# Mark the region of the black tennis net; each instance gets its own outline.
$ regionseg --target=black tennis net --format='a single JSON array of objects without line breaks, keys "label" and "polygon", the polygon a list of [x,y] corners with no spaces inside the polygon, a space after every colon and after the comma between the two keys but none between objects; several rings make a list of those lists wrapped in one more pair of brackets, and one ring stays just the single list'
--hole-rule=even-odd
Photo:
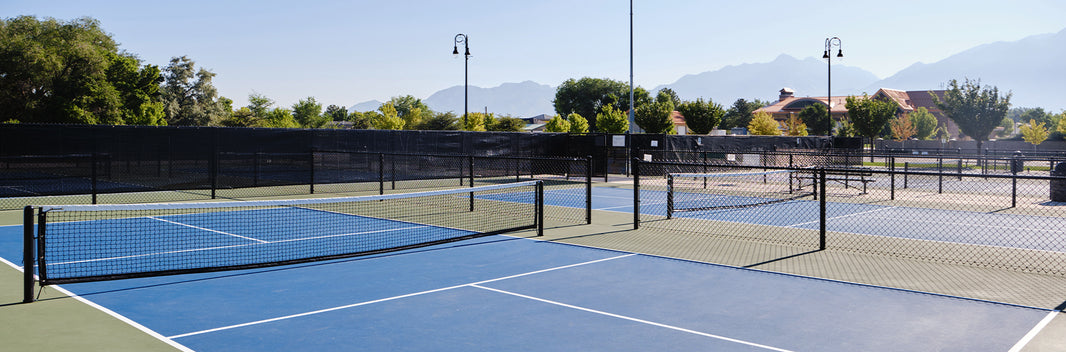
[{"label": "black tennis net", "polygon": [[[702,173],[667,173],[667,218],[672,218],[676,212],[707,211],[747,208],[785,202],[814,196],[814,188],[811,182],[810,174],[804,175],[794,170],[765,171]],[[805,188],[803,180],[807,180]]]},{"label": "black tennis net", "polygon": [[27,215],[27,245],[36,244],[37,249],[27,263],[37,263],[40,285],[253,268],[365,255],[419,247],[526,229],[543,229],[543,184],[539,180],[516,183],[415,193],[336,198],[229,202],[49,206],[27,209],[27,214],[36,211],[36,234],[32,237],[34,216]]}]

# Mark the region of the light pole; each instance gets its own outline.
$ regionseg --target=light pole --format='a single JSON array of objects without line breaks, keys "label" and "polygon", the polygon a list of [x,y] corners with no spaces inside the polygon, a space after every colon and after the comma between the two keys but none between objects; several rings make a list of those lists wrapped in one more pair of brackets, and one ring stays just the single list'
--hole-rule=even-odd
[{"label": "light pole", "polygon": [[453,53],[457,58],[459,54],[458,47],[459,44],[464,45],[465,52],[464,55],[465,59],[464,66],[464,113],[462,119],[462,128],[466,129],[466,122],[468,111],[468,65],[470,54],[467,35],[460,33],[455,36],[455,45],[453,48]]},{"label": "light pole", "polygon": [[831,137],[832,135],[832,127],[833,125],[831,109],[831,61],[830,52],[833,46],[837,46],[838,50],[836,57],[843,57],[840,37],[835,37],[825,39],[825,50],[822,58],[827,60],[827,104],[827,112],[828,116],[827,123],[827,135]]}]

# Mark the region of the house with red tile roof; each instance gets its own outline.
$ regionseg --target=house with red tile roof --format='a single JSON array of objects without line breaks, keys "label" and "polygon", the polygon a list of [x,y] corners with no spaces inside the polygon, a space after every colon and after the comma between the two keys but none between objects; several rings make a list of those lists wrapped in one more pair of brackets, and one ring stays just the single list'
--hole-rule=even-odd
[{"label": "house with red tile roof", "polygon": [[[952,139],[959,135],[958,127],[936,107],[931,94],[936,94],[939,98],[943,98],[945,90],[926,90],[906,91],[882,88],[869,97],[877,99],[888,99],[896,102],[899,107],[898,114],[908,114],[920,107],[924,107],[937,118],[940,130],[947,132]],[[771,114],[777,121],[785,121],[793,114],[797,114],[804,108],[813,104],[819,104],[828,105],[834,121],[840,121],[847,118],[846,100],[847,96],[819,97],[797,97],[791,88],[782,88],[779,92],[779,100],[768,106],[756,110],[756,112],[765,112]]]}]

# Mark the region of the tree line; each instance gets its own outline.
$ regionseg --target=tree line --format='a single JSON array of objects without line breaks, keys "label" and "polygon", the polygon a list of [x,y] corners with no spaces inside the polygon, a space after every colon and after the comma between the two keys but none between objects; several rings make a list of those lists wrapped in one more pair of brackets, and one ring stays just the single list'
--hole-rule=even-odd
[{"label": "tree line", "polygon": [[[199,67],[188,56],[174,57],[165,67],[142,63],[136,55],[121,50],[95,19],[83,18],[68,21],[22,16],[0,21],[0,123],[40,123],[214,126],[289,128],[325,128],[343,125],[363,129],[501,131],[520,131],[526,124],[519,118],[478,112],[459,117],[453,112],[435,112],[414,96],[397,96],[372,111],[357,112],[335,105],[324,106],[313,97],[306,97],[290,107],[282,107],[259,93],[249,94],[249,105],[235,108],[231,99],[219,95],[212,82],[216,74]],[[692,134],[707,134],[713,129],[747,128],[751,134],[820,135],[930,139],[946,135],[932,113],[922,107],[905,115],[892,100],[851,97],[847,98],[847,119],[833,124],[836,131],[829,131],[828,113],[824,104],[813,104],[780,122],[756,110],[771,103],[765,101],[737,99],[728,109],[708,98],[683,102],[673,90],[664,87],[654,95],[640,86],[633,88],[633,122],[646,133],[675,134],[674,111],[683,116]],[[997,127],[1004,137],[1016,135],[1034,144],[1066,135],[1066,113],[1052,114],[1040,108],[1010,108],[1010,93],[1001,94],[996,87],[988,87],[967,79],[960,83],[952,79],[943,98],[934,95],[938,109],[957,124],[964,135],[983,142]],[[556,114],[544,127],[547,132],[591,133],[624,133],[629,131],[629,84],[617,80],[587,78],[566,80],[558,87],[553,102]]]}]

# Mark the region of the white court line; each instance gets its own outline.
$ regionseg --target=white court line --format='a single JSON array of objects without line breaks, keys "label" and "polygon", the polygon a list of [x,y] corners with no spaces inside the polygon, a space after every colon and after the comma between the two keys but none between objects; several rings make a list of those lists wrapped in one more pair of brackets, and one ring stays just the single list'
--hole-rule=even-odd
[{"label": "white court line", "polygon": [[545,299],[520,294],[503,290],[473,284],[469,286],[532,300],[551,304],[573,309],[607,316],[640,323],[679,331],[702,336],[746,345],[775,351],[790,352],[788,350],[732,338],[701,332],[674,326],[645,320],[596,310]]},{"label": "white court line", "polygon": [[[606,210],[622,208],[631,208],[634,206],[631,204],[627,205],[621,206],[608,207],[600,208],[595,208],[592,210]],[[642,202],[639,204],[643,206],[646,205],[659,205],[666,204],[666,202]],[[627,199],[631,199],[633,198],[629,198]]]},{"label": "white court line", "polygon": [[622,258],[637,255],[635,254],[628,254],[552,268],[487,280],[418,292],[375,300],[301,313],[238,324],[205,330],[170,336],[166,338],[173,339],[243,327],[283,320],[328,312],[399,299],[439,292],[491,282],[541,273],[597,263]]},{"label": "white court line", "polygon": [[[57,285],[50,285],[63,294],[91,307],[96,309],[121,321],[181,351],[192,352],[193,350],[158,333],[124,316],[73,293]],[[4,258],[0,258],[0,262],[10,266],[23,273],[24,273],[24,267],[18,266]],[[36,280],[38,275],[34,275]]]},{"label": "white court line", "polygon": [[1019,352],[1034,338],[1039,334],[1041,330],[1049,324],[1058,314],[1062,313],[1062,311],[1054,310],[1056,311],[1052,311],[1046,316],[1036,325],[1020,340],[1008,351],[1011,352]]},{"label": "white court line", "polygon": [[225,232],[206,228],[183,223],[173,221],[159,218],[152,216],[148,216],[147,218],[164,222],[177,225],[210,232],[215,233],[221,234],[244,239],[255,241],[263,243],[268,243],[268,241],[258,239],[254,238]]}]

